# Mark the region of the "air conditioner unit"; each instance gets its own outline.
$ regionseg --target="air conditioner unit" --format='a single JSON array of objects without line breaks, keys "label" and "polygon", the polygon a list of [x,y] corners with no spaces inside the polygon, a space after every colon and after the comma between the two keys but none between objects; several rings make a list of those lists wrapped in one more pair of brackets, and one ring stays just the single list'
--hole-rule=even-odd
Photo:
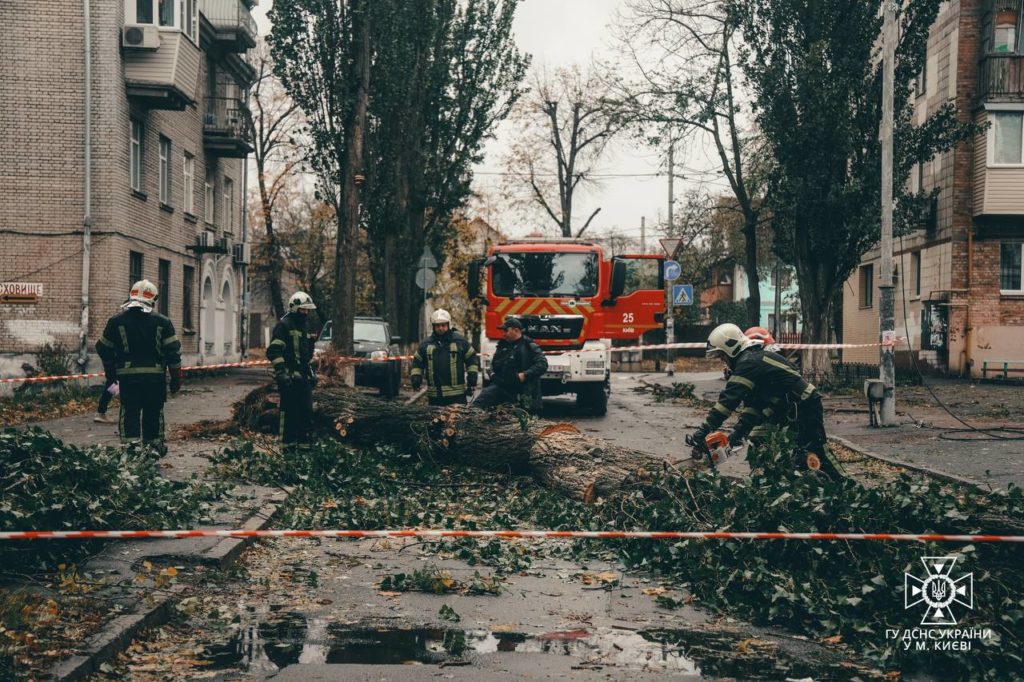
[{"label": "air conditioner unit", "polygon": [[233,245],[233,259],[236,264],[249,264],[251,261],[251,248],[249,243],[238,243]]},{"label": "air conditioner unit", "polygon": [[157,50],[160,46],[160,35],[158,27],[153,25],[149,25],[129,24],[124,26],[122,30],[122,46],[127,49],[136,50]]},{"label": "air conditioner unit", "polygon": [[198,234],[197,241],[198,246],[205,248],[209,248],[215,245],[215,236],[213,232],[207,231],[203,231]]}]

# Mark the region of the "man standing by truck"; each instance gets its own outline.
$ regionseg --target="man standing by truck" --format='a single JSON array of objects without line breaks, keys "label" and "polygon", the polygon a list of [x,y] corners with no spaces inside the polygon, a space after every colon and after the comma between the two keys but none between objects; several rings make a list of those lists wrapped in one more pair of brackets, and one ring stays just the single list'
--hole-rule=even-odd
[{"label": "man standing by truck", "polygon": [[479,370],[479,361],[475,350],[466,338],[451,328],[451,316],[444,308],[432,312],[431,319],[433,334],[421,343],[413,358],[410,377],[413,390],[419,390],[425,375],[429,404],[433,406],[466,405],[468,396],[476,386]]},{"label": "man standing by truck", "polygon": [[539,412],[542,406],[541,378],[547,369],[548,363],[540,347],[529,337],[524,335],[521,322],[517,318],[507,317],[499,328],[504,332],[504,338],[498,343],[491,365],[490,383],[480,393],[471,405],[485,410],[503,404],[517,404],[531,412]]}]

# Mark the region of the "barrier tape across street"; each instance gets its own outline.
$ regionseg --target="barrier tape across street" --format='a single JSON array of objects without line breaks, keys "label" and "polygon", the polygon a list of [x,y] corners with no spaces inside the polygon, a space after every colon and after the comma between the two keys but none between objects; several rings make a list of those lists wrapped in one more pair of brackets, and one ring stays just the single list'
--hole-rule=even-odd
[{"label": "barrier tape across street", "polygon": [[421,538],[432,539],[455,538],[509,539],[610,539],[693,540],[769,540],[957,542],[967,543],[984,542],[1024,543],[1024,536],[999,535],[905,534],[881,533],[815,533],[769,532],[615,531],[466,530],[403,529],[399,530],[284,530],[199,529],[195,530],[91,530],[69,531],[0,531],[0,541],[32,540],[137,539],[181,539],[203,537],[246,538],[310,538],[315,537],[338,538]]},{"label": "barrier tape across street", "polygon": [[[545,355],[562,355],[568,352],[625,352],[651,350],[682,349],[705,349],[707,344],[696,342],[659,344],[592,349],[582,349],[575,351],[545,351]],[[96,378],[106,376],[101,372],[48,376],[0,378],[0,384],[11,383],[31,383]],[[775,348],[787,350],[809,350],[814,349],[823,350],[878,347],[896,345],[877,342],[860,344],[775,344]],[[270,366],[270,361],[264,360],[247,361],[183,367],[182,372],[244,367]],[[409,355],[393,356],[383,360],[373,360],[363,357],[342,357],[341,361],[358,362],[385,362],[393,360],[411,361],[414,356]],[[480,353],[481,356],[490,357],[490,353]]]}]

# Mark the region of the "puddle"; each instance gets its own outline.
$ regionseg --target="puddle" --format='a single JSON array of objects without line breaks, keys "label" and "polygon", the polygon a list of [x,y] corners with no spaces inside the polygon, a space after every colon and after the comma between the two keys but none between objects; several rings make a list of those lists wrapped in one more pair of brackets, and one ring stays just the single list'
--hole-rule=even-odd
[{"label": "puddle", "polygon": [[[354,626],[272,608],[261,613],[245,611],[239,631],[232,639],[206,648],[203,658],[212,662],[208,669],[237,669],[256,674],[272,674],[292,664],[431,665],[459,659],[471,661],[476,656],[502,656],[520,653],[571,656],[589,668],[671,673],[676,676],[732,677],[739,679],[800,679],[842,672],[835,665],[813,658],[806,664],[779,650],[775,644],[721,631],[691,630],[664,630],[634,631],[597,628],[556,631],[539,634],[431,627],[406,629]],[[838,677],[849,678],[849,669]]]}]

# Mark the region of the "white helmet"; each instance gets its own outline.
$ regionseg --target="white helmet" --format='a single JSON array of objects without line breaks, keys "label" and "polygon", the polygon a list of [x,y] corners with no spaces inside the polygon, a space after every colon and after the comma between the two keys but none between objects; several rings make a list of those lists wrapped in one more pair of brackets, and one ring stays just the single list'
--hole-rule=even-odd
[{"label": "white helmet", "polygon": [[152,312],[153,308],[158,297],[158,289],[151,281],[143,279],[132,285],[128,301],[122,307],[123,309],[138,308],[147,313]]},{"label": "white helmet", "polygon": [[717,326],[709,336],[706,351],[706,357],[711,358],[717,357],[729,360],[733,359],[742,351],[754,343],[736,324],[727,323]]},{"label": "white helmet", "polygon": [[294,312],[298,310],[315,310],[316,307],[311,297],[305,292],[300,291],[293,294],[290,298],[288,304],[289,312]]},{"label": "white helmet", "polygon": [[430,319],[431,325],[446,324],[451,325],[451,316],[449,312],[443,309],[437,309],[431,314]]}]

